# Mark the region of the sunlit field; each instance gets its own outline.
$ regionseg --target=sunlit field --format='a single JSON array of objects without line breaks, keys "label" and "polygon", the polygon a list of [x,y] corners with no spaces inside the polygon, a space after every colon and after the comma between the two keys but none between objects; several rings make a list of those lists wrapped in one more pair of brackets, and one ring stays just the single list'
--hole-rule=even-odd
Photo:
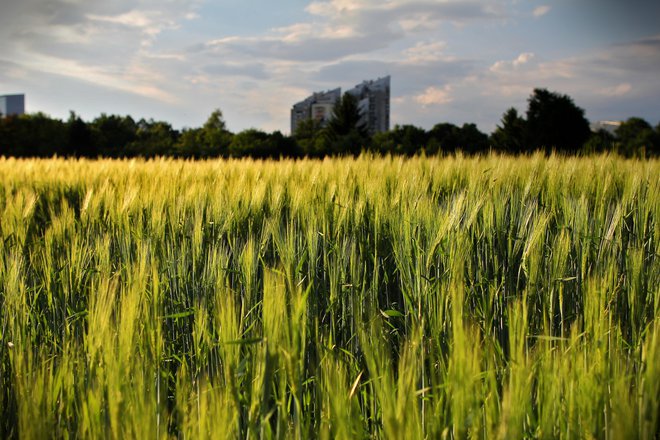
[{"label": "sunlit field", "polygon": [[490,156],[478,158],[376,158],[264,161],[100,161],[0,159],[0,438],[137,438],[481,438],[654,438],[660,431],[660,161],[626,160],[612,156],[584,158]]}]

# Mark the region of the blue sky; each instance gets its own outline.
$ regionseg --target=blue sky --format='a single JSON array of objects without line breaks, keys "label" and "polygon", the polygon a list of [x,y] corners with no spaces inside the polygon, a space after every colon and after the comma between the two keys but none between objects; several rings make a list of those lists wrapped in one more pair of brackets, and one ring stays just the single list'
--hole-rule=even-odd
[{"label": "blue sky", "polygon": [[64,119],[72,109],[89,121],[103,112],[170,121],[176,128],[201,126],[215,108],[222,110],[230,130],[237,131],[251,127],[288,132],[290,106],[313,92],[341,86],[345,90],[366,79],[392,75],[391,124],[414,124],[428,129],[438,122],[475,122],[482,131],[492,132],[506,108],[514,106],[524,113],[527,99],[536,86],[570,95],[592,121],[640,116],[655,125],[660,121],[660,1],[631,0],[454,0],[440,1],[406,0],[228,1],[178,0],[105,1],[96,0],[3,0],[0,7],[0,93],[25,93],[27,112],[42,112]]}]

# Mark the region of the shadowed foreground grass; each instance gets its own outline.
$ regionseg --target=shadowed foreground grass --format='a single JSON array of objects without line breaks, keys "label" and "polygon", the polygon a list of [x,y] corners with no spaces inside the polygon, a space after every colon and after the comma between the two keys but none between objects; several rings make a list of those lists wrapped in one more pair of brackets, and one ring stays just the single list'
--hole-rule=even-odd
[{"label": "shadowed foreground grass", "polygon": [[458,158],[361,158],[317,161],[96,161],[0,159],[0,437],[147,438],[583,438],[652,438],[660,433],[660,162],[603,157],[583,158],[490,156],[472,159]]}]

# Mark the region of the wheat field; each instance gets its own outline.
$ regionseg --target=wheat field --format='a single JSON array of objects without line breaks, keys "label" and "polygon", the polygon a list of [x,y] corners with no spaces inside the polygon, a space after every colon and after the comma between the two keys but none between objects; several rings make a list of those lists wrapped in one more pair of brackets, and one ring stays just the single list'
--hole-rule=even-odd
[{"label": "wheat field", "polygon": [[457,157],[372,157],[274,161],[220,160],[197,162],[170,160],[0,160],[0,438],[429,438],[555,438],[652,439],[660,433],[660,160],[627,160],[607,155],[579,158],[539,155],[516,157],[494,155]]}]

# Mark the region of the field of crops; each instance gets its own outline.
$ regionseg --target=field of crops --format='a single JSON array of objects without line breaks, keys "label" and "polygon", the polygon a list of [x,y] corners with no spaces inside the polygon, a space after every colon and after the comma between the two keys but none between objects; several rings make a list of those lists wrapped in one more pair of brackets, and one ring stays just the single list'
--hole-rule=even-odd
[{"label": "field of crops", "polygon": [[616,157],[570,158],[536,156],[517,158],[493,155],[484,157],[327,159],[323,161],[97,161],[0,159],[0,437],[149,438],[508,438],[654,438],[660,430],[660,161],[624,160]]}]

